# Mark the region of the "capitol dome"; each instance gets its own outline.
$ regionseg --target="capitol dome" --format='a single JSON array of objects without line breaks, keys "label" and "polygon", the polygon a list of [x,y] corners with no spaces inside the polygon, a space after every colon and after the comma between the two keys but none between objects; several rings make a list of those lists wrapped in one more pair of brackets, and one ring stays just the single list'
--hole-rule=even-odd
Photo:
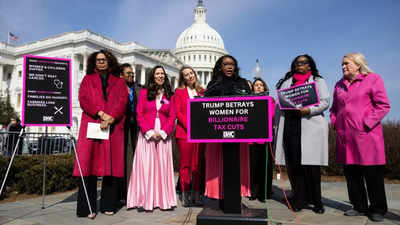
[{"label": "capitol dome", "polygon": [[206,19],[206,14],[207,10],[204,6],[202,0],[199,0],[197,6],[194,10],[194,23],[182,32],[176,42],[176,48],[173,53],[184,63],[193,67],[197,73],[203,86],[205,86],[211,80],[212,70],[217,59],[228,53],[225,49],[223,40],[217,31],[207,24]]}]

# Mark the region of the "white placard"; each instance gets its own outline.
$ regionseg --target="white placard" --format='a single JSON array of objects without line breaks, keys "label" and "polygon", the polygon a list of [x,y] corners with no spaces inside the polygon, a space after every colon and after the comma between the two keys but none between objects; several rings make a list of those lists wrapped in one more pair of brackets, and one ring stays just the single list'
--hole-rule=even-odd
[{"label": "white placard", "polygon": [[87,138],[94,139],[100,139],[107,140],[109,139],[109,135],[110,127],[109,127],[105,130],[100,129],[100,123],[94,123],[90,122],[88,123],[87,132]]}]

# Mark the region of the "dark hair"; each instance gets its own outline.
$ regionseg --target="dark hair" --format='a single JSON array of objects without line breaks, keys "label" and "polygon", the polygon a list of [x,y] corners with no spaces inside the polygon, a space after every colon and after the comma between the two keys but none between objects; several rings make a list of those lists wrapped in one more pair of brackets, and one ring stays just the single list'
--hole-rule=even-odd
[{"label": "dark hair", "polygon": [[266,83],[263,79],[259,78],[255,78],[252,84],[253,90],[254,92],[254,86],[257,81],[260,81],[263,85],[264,89],[264,93],[265,91],[269,96],[269,89]]},{"label": "dark hair", "polygon": [[168,76],[165,71],[164,67],[160,65],[156,65],[158,66],[153,67],[150,73],[146,82],[145,87],[147,90],[147,99],[150,101],[154,100],[156,97],[158,93],[159,88],[155,81],[154,77],[156,70],[156,69],[160,68],[164,71],[165,77],[164,83],[162,86],[163,90],[164,88],[164,93],[167,99],[169,100],[173,94],[172,90]]},{"label": "dark hair", "polygon": [[251,91],[252,93],[254,89],[253,90],[253,85],[251,81],[250,80],[246,80],[246,81],[248,84]]},{"label": "dark hair", "polygon": [[239,69],[237,60],[232,56],[230,55],[225,55],[223,56],[222,56],[217,60],[213,69],[213,73],[211,81],[213,81],[217,80],[218,77],[225,76],[222,71],[221,69],[222,67],[222,63],[224,58],[230,58],[234,61],[235,65],[235,68],[233,73],[232,76],[233,79],[239,78]]},{"label": "dark hair", "polygon": [[132,68],[132,67],[129,63],[126,63],[122,64],[119,66],[120,70],[119,69],[119,74],[122,75],[125,68],[129,67]]},{"label": "dark hair", "polygon": [[96,65],[96,58],[99,53],[100,53],[104,54],[107,59],[108,65],[108,71],[113,75],[118,77],[119,76],[119,72],[120,70],[118,61],[116,58],[110,51],[104,49],[99,51],[98,51],[91,54],[88,58],[87,63],[87,67],[86,74],[91,74],[95,73]]},{"label": "dark hair", "polygon": [[194,73],[196,77],[195,87],[194,87],[197,92],[200,92],[203,88],[201,87],[196,71],[191,67],[186,65],[182,67],[179,72],[178,87],[181,88],[185,88],[183,87],[187,86],[185,79],[184,80],[183,70],[187,69],[191,69]]},{"label": "dark hair", "polygon": [[17,123],[20,123],[21,121],[19,117],[17,116],[14,116],[10,117],[10,122],[12,120],[16,120]]},{"label": "dark hair", "polygon": [[303,55],[300,55],[298,56],[292,61],[291,66],[291,70],[288,72],[286,74],[284,78],[280,79],[276,85],[276,88],[279,89],[284,81],[288,80],[290,78],[295,74],[296,68],[296,62],[298,58],[302,57],[306,57],[307,59],[308,60],[312,75],[314,76],[314,80],[317,77],[323,78],[322,77],[317,70],[315,62],[312,57],[306,54]]}]

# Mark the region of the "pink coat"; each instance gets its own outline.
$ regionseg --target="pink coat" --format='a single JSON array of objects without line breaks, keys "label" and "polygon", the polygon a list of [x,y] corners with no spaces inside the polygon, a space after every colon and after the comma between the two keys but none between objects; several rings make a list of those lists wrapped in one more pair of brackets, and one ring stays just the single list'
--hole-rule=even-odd
[{"label": "pink coat", "polygon": [[[155,120],[157,115],[156,100],[148,101],[147,96],[147,89],[142,88],[139,94],[139,98],[137,108],[137,118],[138,124],[143,135],[150,130],[155,128]],[[164,103],[162,105],[158,112],[159,117],[161,125],[161,130],[165,131],[169,137],[173,130],[175,123],[176,116],[175,111],[173,104],[173,97],[169,101],[164,94],[162,99]]]},{"label": "pink coat", "polygon": [[371,73],[365,76],[361,74],[357,75],[356,79],[352,85],[346,79],[342,79],[337,82],[334,89],[333,104],[330,110],[331,124],[337,132],[336,143],[336,155],[338,163],[362,165],[382,165],[386,164],[385,157],[384,142],[381,121],[390,109],[389,101],[386,92],[382,78],[377,74]]},{"label": "pink coat", "polygon": [[[121,79],[112,75],[109,75],[107,91],[107,101],[104,100],[100,75],[97,73],[88,75],[83,78],[79,91],[79,99],[80,107],[83,109],[77,144],[77,152],[82,170],[83,176],[87,176],[91,175],[98,176],[107,176],[124,177],[124,129],[125,113],[128,94],[125,82]],[[98,111],[103,111],[113,117],[115,121],[111,127],[109,140],[98,140],[86,138],[88,122],[93,122],[100,123],[101,121],[97,115]],[[75,162],[73,176],[80,176],[76,160]]]},{"label": "pink coat", "polygon": [[[189,94],[188,93],[187,88],[177,88],[176,90],[175,88],[174,102],[177,119],[177,124],[175,136],[179,139],[187,139],[187,103],[189,98]],[[200,96],[204,95],[202,93],[198,93],[199,97]]]}]

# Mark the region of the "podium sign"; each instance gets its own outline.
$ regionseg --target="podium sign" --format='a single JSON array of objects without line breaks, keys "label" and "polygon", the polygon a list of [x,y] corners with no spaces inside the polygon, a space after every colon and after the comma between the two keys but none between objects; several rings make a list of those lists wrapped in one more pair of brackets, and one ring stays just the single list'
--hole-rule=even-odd
[{"label": "podium sign", "polygon": [[188,126],[187,125],[188,142],[272,142],[272,114],[273,110],[271,97],[267,96],[240,96],[238,97],[225,97],[203,98],[189,99],[188,102],[187,116]]},{"label": "podium sign", "polygon": [[315,81],[301,85],[294,86],[289,88],[277,90],[278,102],[280,109],[287,110],[296,110],[301,107],[311,106],[314,105],[318,105],[320,101]]},{"label": "podium sign", "polygon": [[67,59],[43,57],[39,56],[25,55],[24,58],[23,89],[22,104],[22,126],[72,126],[71,84],[71,60]]}]

